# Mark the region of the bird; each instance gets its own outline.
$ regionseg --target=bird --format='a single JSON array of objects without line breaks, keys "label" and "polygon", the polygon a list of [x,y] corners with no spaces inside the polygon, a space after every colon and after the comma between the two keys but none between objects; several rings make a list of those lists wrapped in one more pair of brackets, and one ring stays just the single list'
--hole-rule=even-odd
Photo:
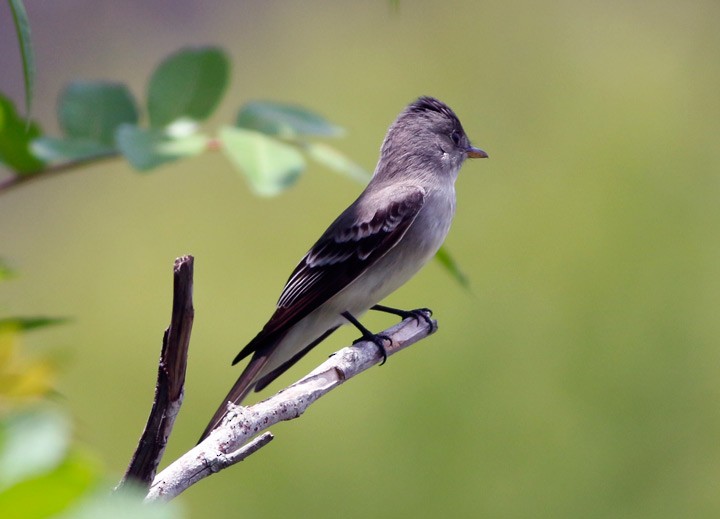
[{"label": "bird", "polygon": [[233,365],[248,357],[248,363],[203,432],[200,441],[204,440],[222,421],[228,410],[228,401],[239,405],[252,390],[261,391],[343,324],[352,324],[360,330],[363,338],[377,343],[385,361],[383,337],[372,334],[357,319],[370,309],[396,314],[401,317],[430,318],[420,310],[407,311],[379,305],[380,301],[407,282],[439,249],[448,233],[456,208],[455,182],[461,167],[467,158],[488,158],[487,153],[471,144],[457,116],[449,106],[434,97],[423,96],[408,105],[390,126],[381,147],[379,160],[370,181],[355,201],[336,218],[304,256],[289,277],[278,300],[275,311],[262,329],[235,357]]}]

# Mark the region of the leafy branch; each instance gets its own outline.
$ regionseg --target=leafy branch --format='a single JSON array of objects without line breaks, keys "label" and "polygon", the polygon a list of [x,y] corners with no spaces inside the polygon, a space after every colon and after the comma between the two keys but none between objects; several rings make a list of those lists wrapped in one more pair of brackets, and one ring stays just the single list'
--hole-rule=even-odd
[{"label": "leafy branch", "polygon": [[0,94],[0,160],[13,174],[0,183],[0,194],[33,179],[64,171],[68,171],[109,158],[124,158],[136,171],[147,172],[167,163],[220,149],[246,178],[255,193],[266,196],[276,195],[291,186],[306,167],[306,157],[353,178],[366,180],[370,177],[363,169],[337,150],[324,143],[311,142],[311,138],[333,138],[344,134],[343,129],[310,110],[298,106],[266,101],[251,101],[239,109],[234,124],[223,126],[215,137],[200,131],[200,124],[213,114],[226,90],[229,81],[230,63],[223,50],[215,47],[184,48],[161,62],[149,79],[142,113],[138,102],[125,84],[105,81],[76,81],[67,86],[59,95],[57,115],[62,137],[44,135],[38,124],[21,118],[10,100]]}]

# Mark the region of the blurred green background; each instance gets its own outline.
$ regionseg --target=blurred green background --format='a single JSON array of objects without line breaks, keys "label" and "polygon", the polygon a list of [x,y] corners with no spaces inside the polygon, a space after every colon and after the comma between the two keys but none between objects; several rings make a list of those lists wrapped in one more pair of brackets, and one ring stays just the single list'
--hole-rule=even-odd
[{"label": "blurred green background", "polygon": [[[164,57],[183,46],[209,44],[225,47],[233,62],[232,86],[208,127],[232,121],[237,107],[249,99],[270,99],[308,106],[349,130],[337,146],[371,171],[387,126],[407,103],[422,94],[435,95],[455,108],[473,142],[489,152],[490,160],[467,163],[458,182],[458,215],[446,244],[472,281],[469,294],[434,262],[386,303],[400,307],[430,306],[439,320],[440,332],[321,400],[301,420],[273,427],[277,440],[240,465],[200,483],[181,498],[191,517],[551,517],[718,517],[720,513],[720,131],[720,3],[707,1],[401,2],[396,12],[388,2],[193,2],[189,0],[133,2],[27,2],[39,67],[34,114],[48,132],[57,133],[54,102],[65,83],[80,78],[126,81],[142,97],[147,76]],[[110,472],[122,474],[150,408],[161,335],[169,319],[172,259],[188,252],[196,257],[195,292],[196,313],[185,402],[165,458],[169,461],[191,446],[239,371],[228,362],[267,320],[287,274],[316,237],[360,190],[358,184],[313,165],[291,191],[275,199],[256,199],[223,156],[209,154],[141,176],[119,161],[31,183],[0,197],[0,253],[22,276],[1,288],[2,314],[72,316],[75,321],[28,336],[29,347],[66,356],[58,387],[76,419],[78,439],[99,452]],[[0,89],[22,104],[22,76],[6,4],[1,5]],[[322,345],[282,381],[289,384],[356,335],[347,329]],[[386,316],[369,316],[365,323],[379,330],[394,322]]]}]

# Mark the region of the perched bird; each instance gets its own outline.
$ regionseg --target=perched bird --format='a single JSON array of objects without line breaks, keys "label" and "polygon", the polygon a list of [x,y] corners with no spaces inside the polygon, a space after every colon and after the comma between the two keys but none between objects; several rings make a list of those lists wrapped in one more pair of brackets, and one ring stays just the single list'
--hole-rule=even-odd
[{"label": "perched bird", "polygon": [[457,116],[446,104],[432,97],[421,97],[409,105],[390,126],[381,148],[380,158],[370,182],[360,195],[327,229],[302,259],[289,278],[279,298],[275,312],[261,331],[234,359],[233,364],[251,355],[250,361],[202,434],[201,441],[220,423],[227,411],[227,402],[239,404],[251,390],[260,391],[273,381],[340,326],[349,322],[357,326],[365,339],[373,340],[385,355],[382,339],[365,329],[356,319],[370,309],[389,312],[405,317],[412,315],[419,319],[424,315],[416,310],[408,312],[377,305],[384,298],[408,281],[437,251],[445,239],[455,212],[456,199],[454,185],[459,171],[466,158],[487,158],[485,152],[471,145]]}]

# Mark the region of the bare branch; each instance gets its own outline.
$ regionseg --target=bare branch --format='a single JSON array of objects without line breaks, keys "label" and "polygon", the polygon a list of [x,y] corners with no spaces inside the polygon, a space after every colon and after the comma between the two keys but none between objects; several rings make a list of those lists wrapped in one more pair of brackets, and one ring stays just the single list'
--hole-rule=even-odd
[{"label": "bare branch", "polygon": [[176,418],[182,404],[189,343],[194,316],[192,299],[193,283],[193,256],[185,256],[176,259],[174,266],[173,306],[170,327],[165,331],[158,370],[158,374],[154,401],[147,423],[126,473],[118,487],[122,487],[130,478],[148,488],[154,478]]},{"label": "bare branch", "polygon": [[[339,351],[303,379],[265,400],[249,407],[238,406],[228,403],[229,412],[220,426],[201,443],[170,465],[154,479],[146,500],[171,499],[202,479],[247,457],[272,439],[262,435],[249,442],[254,437],[278,422],[299,417],[314,401],[351,378],[381,361],[382,357],[377,346],[371,341],[363,341]],[[385,347],[388,357],[433,333],[437,328],[437,322],[427,323],[421,319],[409,318],[381,333],[391,338],[392,343]]]}]

